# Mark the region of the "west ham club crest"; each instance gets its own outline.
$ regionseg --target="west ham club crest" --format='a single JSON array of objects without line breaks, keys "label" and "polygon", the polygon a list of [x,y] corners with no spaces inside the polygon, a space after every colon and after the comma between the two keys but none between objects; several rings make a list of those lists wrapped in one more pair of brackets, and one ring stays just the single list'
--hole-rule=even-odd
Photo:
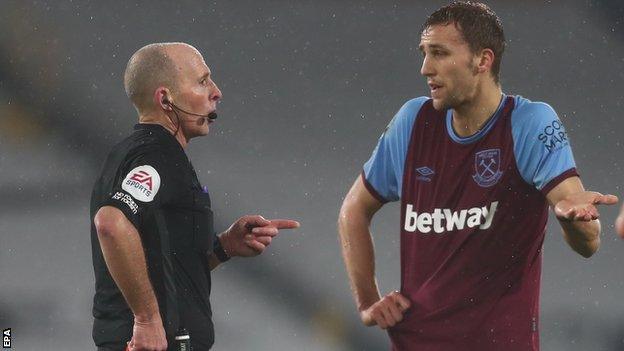
[{"label": "west ham club crest", "polygon": [[500,169],[500,149],[489,149],[475,153],[475,173],[473,176],[474,181],[481,187],[490,187],[497,183],[501,177],[503,172]]}]

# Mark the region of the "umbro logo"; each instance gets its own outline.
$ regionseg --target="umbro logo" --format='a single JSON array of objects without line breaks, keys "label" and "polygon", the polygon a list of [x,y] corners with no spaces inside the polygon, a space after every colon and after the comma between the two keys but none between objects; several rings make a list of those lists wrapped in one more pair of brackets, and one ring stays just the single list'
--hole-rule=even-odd
[{"label": "umbro logo", "polygon": [[424,166],[422,167],[416,168],[415,170],[417,174],[416,179],[419,180],[430,182],[431,181],[431,177],[436,173],[431,169],[428,167]]},{"label": "umbro logo", "polygon": [[150,191],[153,190],[153,185],[152,178],[147,172],[143,171],[139,171],[139,172],[133,174],[130,179],[146,185],[149,189]]}]

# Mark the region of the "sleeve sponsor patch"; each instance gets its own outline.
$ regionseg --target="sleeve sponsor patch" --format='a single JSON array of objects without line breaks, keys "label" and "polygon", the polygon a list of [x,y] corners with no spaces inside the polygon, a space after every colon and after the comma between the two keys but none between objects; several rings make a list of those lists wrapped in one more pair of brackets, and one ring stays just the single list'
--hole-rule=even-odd
[{"label": "sleeve sponsor patch", "polygon": [[568,137],[565,129],[563,125],[560,120],[556,119],[549,123],[544,128],[538,136],[538,138],[543,144],[547,151],[550,152],[558,149],[564,146],[568,145]]},{"label": "sleeve sponsor patch", "polygon": [[155,197],[159,189],[161,180],[159,174],[152,166],[147,165],[143,165],[135,168],[128,173],[122,184],[122,189],[125,191],[137,200],[144,202],[151,202]]},{"label": "sleeve sponsor patch", "polygon": [[128,205],[132,212],[136,215],[138,212],[138,206],[130,196],[122,192],[116,192],[112,197],[113,200],[117,200],[122,202]]}]

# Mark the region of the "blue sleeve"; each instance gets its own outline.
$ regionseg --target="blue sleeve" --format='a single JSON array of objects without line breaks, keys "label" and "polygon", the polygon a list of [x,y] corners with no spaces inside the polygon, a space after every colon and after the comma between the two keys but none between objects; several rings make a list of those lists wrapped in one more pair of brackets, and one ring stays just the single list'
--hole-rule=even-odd
[{"label": "blue sleeve", "polygon": [[404,165],[413,126],[417,115],[421,107],[429,99],[425,97],[420,97],[407,101],[396,114],[386,128],[385,132],[381,136],[370,158],[365,164],[363,168],[363,177],[364,183],[371,194],[377,198],[381,202],[395,201],[400,198]]},{"label": "blue sleeve", "polygon": [[571,176],[578,176],[574,159],[567,134],[563,125],[553,108],[547,104],[540,102],[532,102],[521,97],[516,97],[516,109],[512,114],[512,133],[514,144],[514,152],[519,172],[524,180],[546,195],[553,188],[562,181]]}]

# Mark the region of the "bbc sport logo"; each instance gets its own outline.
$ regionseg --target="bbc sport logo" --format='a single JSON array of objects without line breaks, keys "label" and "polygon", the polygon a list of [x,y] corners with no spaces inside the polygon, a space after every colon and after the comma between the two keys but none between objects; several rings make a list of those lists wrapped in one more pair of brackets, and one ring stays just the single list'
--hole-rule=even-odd
[{"label": "bbc sport logo", "polygon": [[6,328],[8,329],[3,329],[3,349],[10,349],[11,347],[11,328]]}]

